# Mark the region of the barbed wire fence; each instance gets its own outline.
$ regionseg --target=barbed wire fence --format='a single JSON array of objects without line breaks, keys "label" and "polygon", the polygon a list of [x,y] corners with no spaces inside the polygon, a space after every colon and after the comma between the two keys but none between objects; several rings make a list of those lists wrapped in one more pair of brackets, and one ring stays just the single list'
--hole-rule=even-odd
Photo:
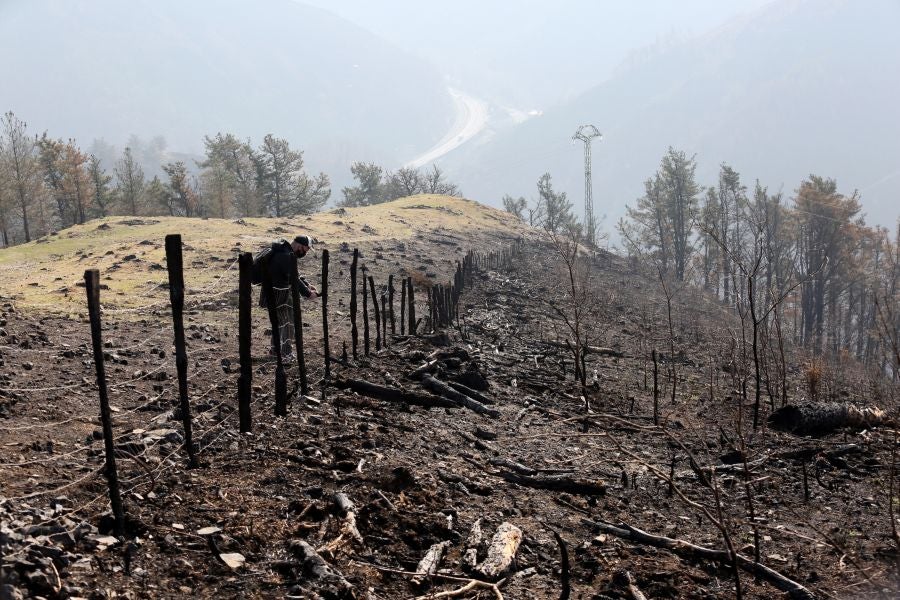
[{"label": "barbed wire fence", "polygon": [[[330,324],[328,314],[328,251],[323,252],[322,306],[310,316],[323,318],[323,332],[337,332],[342,343],[339,358],[330,354],[328,339],[302,342],[303,329],[307,326],[297,294],[299,286],[295,277],[289,287],[272,287],[269,331],[262,327],[262,334],[280,343],[270,347],[282,374],[252,386],[251,323],[252,290],[245,265],[252,265],[253,256],[243,252],[213,276],[212,282],[201,288],[173,289],[173,282],[184,278],[180,259],[168,255],[169,282],[155,281],[147,294],[169,287],[170,298],[132,307],[104,306],[100,301],[99,271],[89,270],[84,273],[89,305],[95,303],[97,336],[93,362],[98,377],[73,381],[71,371],[60,385],[14,385],[8,378],[0,378],[0,397],[34,402],[38,394],[61,393],[84,399],[79,408],[61,418],[14,425],[0,424],[0,434],[21,436],[66,431],[85,441],[56,440],[42,444],[36,439],[23,449],[48,455],[32,457],[12,448],[24,446],[24,441],[8,443],[0,457],[0,477],[17,482],[0,492],[0,506],[6,510],[37,499],[51,499],[76,488],[94,489],[98,475],[107,478],[107,491],[95,493],[86,501],[33,524],[39,526],[112,505],[118,536],[125,533],[121,495],[134,494],[147,484],[151,490],[160,477],[187,459],[189,469],[201,465],[196,459],[218,445],[223,438],[237,438],[234,417],[239,415],[241,432],[251,430],[251,409],[260,407],[263,399],[275,397],[276,413],[286,414],[288,376],[321,388],[324,399],[332,361],[349,366],[347,341],[352,340],[353,356],[357,358],[357,249],[350,272],[341,271],[333,280],[343,290],[350,288],[350,311],[345,310],[342,296]],[[376,340],[375,355],[396,340],[459,324],[459,297],[478,271],[510,267],[521,250],[520,242],[488,252],[469,252],[458,262],[452,279],[445,286],[401,271],[399,291],[394,285],[394,274],[378,284],[363,265],[364,310],[371,307]],[[207,340],[221,347],[218,329],[230,323],[238,323],[237,341],[240,369],[233,369],[227,356],[218,364],[205,353],[190,370],[185,349],[178,350],[178,337],[190,342]],[[90,358],[90,343],[71,338],[43,339],[44,348],[0,345],[0,359],[5,355]],[[101,317],[128,319],[137,314],[161,325],[155,331],[129,344],[100,340]],[[157,357],[121,381],[112,381],[102,368],[118,356],[140,358]],[[123,394],[117,405],[101,409],[99,421],[104,432],[97,432],[98,416],[89,399],[99,391],[103,407],[108,391]],[[221,369],[226,374],[201,390],[188,384]],[[120,489],[115,475],[116,458],[130,464]],[[166,398],[173,407],[147,422],[142,413],[164,407]],[[415,291],[425,294],[426,310],[416,315]],[[181,249],[181,236],[167,236],[167,250]],[[370,319],[367,314],[364,322],[366,356],[371,356],[368,338]],[[166,326],[163,318],[167,305],[172,311],[174,331]],[[307,384],[296,384],[290,395],[311,393]],[[176,313],[189,314],[188,337]],[[215,319],[196,322],[193,317],[214,311]],[[174,356],[179,378],[167,377]],[[174,354],[158,347],[170,345],[173,333],[176,341]],[[171,427],[169,422],[180,417],[182,430]],[[239,265],[239,285],[235,288],[233,272]],[[51,481],[61,475],[68,481],[58,486]],[[93,442],[103,439],[105,448],[102,453]],[[304,357],[313,356],[308,372]],[[269,375],[269,369],[259,369],[257,374]],[[179,406],[175,401],[178,395],[186,401]],[[307,348],[320,348],[321,352],[306,352]],[[395,311],[395,300],[400,300],[400,311]],[[296,352],[287,351],[293,342]]]}]

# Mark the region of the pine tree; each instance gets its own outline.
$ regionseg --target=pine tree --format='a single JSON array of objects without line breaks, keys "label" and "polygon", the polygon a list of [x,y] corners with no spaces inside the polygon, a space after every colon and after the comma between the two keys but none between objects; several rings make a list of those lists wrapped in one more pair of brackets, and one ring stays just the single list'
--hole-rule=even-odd
[{"label": "pine tree", "polygon": [[10,111],[2,117],[2,131],[0,137],[0,160],[8,182],[7,186],[12,190],[12,201],[16,206],[26,242],[31,240],[31,227],[29,221],[29,213],[39,191],[40,179],[36,153],[36,140],[27,134],[27,124],[19,119]]},{"label": "pine tree", "polygon": [[147,204],[145,192],[146,184],[143,170],[134,158],[130,147],[126,147],[120,160],[115,164],[114,171],[116,182],[116,194],[120,209],[124,214],[138,216],[144,212]]},{"label": "pine tree", "polygon": [[111,213],[113,197],[109,185],[113,178],[105,172],[102,167],[101,161],[96,155],[91,155],[89,162],[89,170],[92,187],[94,193],[93,202],[94,211],[101,217],[106,217]]},{"label": "pine tree", "polygon": [[543,227],[552,233],[563,232],[577,222],[572,212],[572,205],[567,199],[566,192],[556,192],[552,185],[552,176],[548,173],[544,173],[537,182],[539,199],[544,209]]},{"label": "pine tree", "polygon": [[[232,134],[219,134],[212,138],[207,136],[204,141],[206,150],[206,161],[199,164],[201,168],[221,171],[212,177],[219,180],[220,184],[228,186],[230,190],[235,212],[240,216],[260,216],[266,213],[257,175],[257,157],[250,143],[240,141]],[[227,173],[227,179],[221,172]]]},{"label": "pine tree", "polygon": [[696,212],[697,198],[700,189],[695,180],[696,163],[694,157],[688,158],[683,151],[678,151],[670,147],[662,160],[659,174],[663,185],[663,192],[671,229],[672,251],[674,266],[674,275],[678,281],[684,281],[686,269],[694,249],[692,243],[694,217]]},{"label": "pine tree", "polygon": [[383,168],[375,163],[354,162],[351,166],[351,174],[358,183],[354,186],[348,186],[341,189],[344,196],[341,206],[350,207],[369,206],[382,202],[385,197],[385,187],[383,181]]}]

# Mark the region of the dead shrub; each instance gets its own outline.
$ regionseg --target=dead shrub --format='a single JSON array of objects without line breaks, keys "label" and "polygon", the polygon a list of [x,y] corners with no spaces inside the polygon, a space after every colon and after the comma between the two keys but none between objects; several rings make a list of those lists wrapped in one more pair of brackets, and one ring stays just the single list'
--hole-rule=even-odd
[{"label": "dead shrub", "polygon": [[433,284],[427,277],[424,271],[415,270],[410,273],[410,278],[412,281],[415,288],[425,289],[429,289]]},{"label": "dead shrub", "polygon": [[812,401],[818,401],[822,383],[823,373],[823,364],[820,358],[815,358],[806,363],[804,374],[808,392]]}]

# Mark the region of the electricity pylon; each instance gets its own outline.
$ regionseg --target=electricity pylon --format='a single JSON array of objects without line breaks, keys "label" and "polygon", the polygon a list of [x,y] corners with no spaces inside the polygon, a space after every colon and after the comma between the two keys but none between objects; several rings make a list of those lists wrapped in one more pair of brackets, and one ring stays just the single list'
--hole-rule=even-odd
[{"label": "electricity pylon", "polygon": [[573,136],[573,142],[580,139],[584,144],[585,178],[585,194],[584,233],[586,241],[591,245],[594,245],[595,241],[596,224],[594,218],[592,194],[591,155],[591,142],[593,138],[597,138],[602,139],[602,135],[594,125],[581,125]]}]

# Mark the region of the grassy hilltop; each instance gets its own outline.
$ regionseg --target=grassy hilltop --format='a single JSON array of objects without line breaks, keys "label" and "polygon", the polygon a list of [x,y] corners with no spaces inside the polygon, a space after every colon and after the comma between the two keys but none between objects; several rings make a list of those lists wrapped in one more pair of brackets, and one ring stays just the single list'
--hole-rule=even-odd
[{"label": "grassy hilltop", "polygon": [[[255,252],[271,240],[306,232],[319,242],[313,249],[336,248],[345,242],[351,246],[384,240],[405,241],[425,232],[435,232],[456,238],[467,249],[524,232],[527,228],[512,215],[466,199],[433,195],[418,195],[370,207],[339,209],[290,218],[199,219],[193,218],[112,216],[78,225],[26,244],[0,250],[0,276],[4,281],[2,296],[14,298],[19,306],[56,312],[80,311],[84,305],[84,294],[77,286],[87,268],[99,268],[101,280],[109,288],[102,293],[103,304],[125,307],[146,305],[149,298],[162,299],[167,296],[160,284],[166,282],[164,236],[171,233],[181,233],[184,244],[185,279],[189,291],[217,286],[217,279],[242,251]],[[315,270],[308,256],[303,267],[311,273]]]}]

